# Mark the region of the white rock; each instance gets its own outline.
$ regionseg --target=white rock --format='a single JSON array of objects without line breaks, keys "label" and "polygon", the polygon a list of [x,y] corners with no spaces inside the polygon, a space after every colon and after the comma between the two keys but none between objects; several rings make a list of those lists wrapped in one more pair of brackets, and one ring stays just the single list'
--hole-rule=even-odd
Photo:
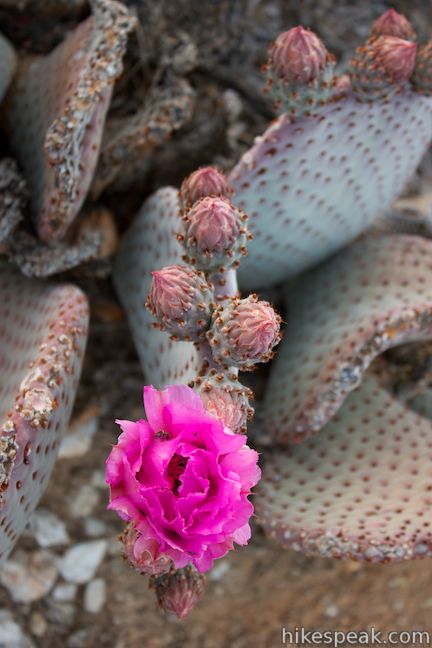
[{"label": "white rock", "polygon": [[46,620],[44,616],[39,612],[33,612],[30,618],[29,623],[30,630],[33,635],[37,637],[42,637],[46,632],[48,625]]},{"label": "white rock", "polygon": [[89,583],[86,587],[84,594],[84,607],[87,612],[92,613],[99,613],[103,608],[106,601],[106,584],[104,580],[100,578],[97,578]]},{"label": "white rock", "polygon": [[69,544],[70,540],[64,522],[51,512],[45,509],[38,509],[31,517],[29,525],[30,530],[40,547],[45,548],[53,546]]},{"label": "white rock", "polygon": [[336,618],[339,614],[339,610],[338,606],[334,604],[329,604],[326,608],[324,613],[326,617],[332,619]]},{"label": "white rock", "polygon": [[31,554],[20,553],[16,553],[13,559],[8,560],[0,572],[0,582],[8,591],[13,600],[18,603],[30,603],[39,599],[46,595],[52,588],[58,576],[58,572],[57,561],[55,557],[46,551],[38,551]]},{"label": "white rock", "polygon": [[73,492],[68,498],[68,510],[74,518],[84,518],[91,515],[99,500],[99,494],[93,486],[86,484],[81,486],[77,493]]},{"label": "white rock", "polygon": [[70,583],[61,583],[55,587],[52,593],[52,598],[57,602],[72,602],[75,600],[78,588],[77,585]]},{"label": "white rock", "polygon": [[15,621],[9,611],[0,609],[0,644],[1,648],[35,648],[33,643],[29,638],[25,636],[20,627]]},{"label": "white rock", "polygon": [[65,580],[74,583],[81,584],[89,582],[94,576],[106,553],[108,544],[106,540],[100,540],[81,543],[68,550],[59,563],[60,573]]},{"label": "white rock", "polygon": [[59,458],[71,458],[83,456],[91,449],[93,439],[98,427],[98,416],[93,416],[95,417],[83,419],[80,418],[73,422],[69,429],[68,433],[62,439],[59,450]]},{"label": "white rock", "polygon": [[225,560],[222,560],[217,562],[215,566],[210,573],[209,577],[211,581],[217,581],[221,580],[226,573],[229,572],[230,567],[229,562]]},{"label": "white rock", "polygon": [[57,602],[47,598],[47,605],[46,614],[47,618],[51,624],[58,626],[62,628],[69,627],[74,623],[76,616],[76,608],[74,604],[68,603]]},{"label": "white rock", "polygon": [[101,489],[105,491],[106,491],[107,487],[105,472],[101,470],[96,470],[93,474],[91,480],[91,484],[97,488]]},{"label": "white rock", "polygon": [[107,534],[108,530],[107,526],[101,521],[96,518],[89,517],[84,520],[84,529],[86,536],[94,538],[104,536]]}]

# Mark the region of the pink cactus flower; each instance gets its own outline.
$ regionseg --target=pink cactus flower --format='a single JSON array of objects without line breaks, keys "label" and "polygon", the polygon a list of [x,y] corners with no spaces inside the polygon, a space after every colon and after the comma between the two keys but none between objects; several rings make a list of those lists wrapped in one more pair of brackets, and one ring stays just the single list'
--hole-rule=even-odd
[{"label": "pink cactus flower", "polygon": [[371,31],[372,36],[393,36],[408,40],[415,40],[416,36],[415,32],[409,21],[404,16],[393,9],[390,9],[382,15],[373,23]]},{"label": "pink cactus flower", "polygon": [[[110,487],[110,503],[108,508],[116,511],[122,519],[133,523],[134,527],[152,547],[148,552],[159,565],[162,556],[170,558],[177,569],[192,563],[200,573],[210,570],[215,559],[224,556],[235,544],[246,545],[251,535],[249,519],[253,512],[253,505],[248,500],[251,489],[259,480],[260,470],[257,464],[258,454],[246,445],[246,436],[232,433],[221,421],[207,412],[199,395],[186,385],[175,385],[159,391],[150,386],[144,388],[144,402],[147,420],[131,421],[117,421],[123,431],[108,457],[106,469],[106,480]],[[147,574],[152,572],[146,562]]]},{"label": "pink cactus flower", "polygon": [[278,76],[288,83],[299,84],[308,84],[321,76],[328,62],[332,59],[322,41],[311,31],[298,26],[280,34],[270,49],[270,66]]}]

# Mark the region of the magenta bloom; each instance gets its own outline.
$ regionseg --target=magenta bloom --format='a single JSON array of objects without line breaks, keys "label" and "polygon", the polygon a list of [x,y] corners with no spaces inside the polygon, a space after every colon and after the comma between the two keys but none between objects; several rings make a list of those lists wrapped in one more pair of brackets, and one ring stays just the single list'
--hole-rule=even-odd
[{"label": "magenta bloom", "polygon": [[150,386],[144,388],[144,399],[147,421],[117,421],[123,430],[107,461],[106,477],[111,493],[109,508],[115,510],[121,518],[133,524],[139,535],[141,555],[148,544],[143,570],[152,574],[152,563],[170,558],[177,569],[192,563],[201,572],[209,570],[214,560],[224,555],[232,548],[234,542],[241,545],[247,544],[251,533],[248,522],[254,508],[247,498],[251,489],[259,480],[260,470],[257,465],[258,453],[246,446],[246,436],[232,433],[221,421],[207,412],[199,395],[186,385],[175,385],[159,391]]}]

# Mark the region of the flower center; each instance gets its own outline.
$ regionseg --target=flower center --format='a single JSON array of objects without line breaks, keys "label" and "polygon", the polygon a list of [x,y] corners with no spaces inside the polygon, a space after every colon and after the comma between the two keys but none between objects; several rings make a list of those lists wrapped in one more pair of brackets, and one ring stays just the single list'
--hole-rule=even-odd
[{"label": "flower center", "polygon": [[175,453],[169,462],[167,471],[168,477],[171,483],[171,489],[175,495],[176,493],[177,495],[178,489],[181,484],[180,478],[184,471],[188,462],[188,458],[181,455]]}]

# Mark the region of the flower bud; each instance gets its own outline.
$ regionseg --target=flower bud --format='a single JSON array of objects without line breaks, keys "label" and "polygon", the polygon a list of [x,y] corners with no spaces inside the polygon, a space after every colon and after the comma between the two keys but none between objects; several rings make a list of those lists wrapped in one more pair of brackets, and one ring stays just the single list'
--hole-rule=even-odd
[{"label": "flower bud", "polygon": [[159,545],[155,538],[147,538],[134,527],[132,523],[128,523],[120,539],[124,546],[124,551],[123,555],[138,572],[153,576],[161,575],[169,571],[173,568],[173,562],[169,556],[159,553]]},{"label": "flower bud", "polygon": [[180,190],[180,197],[182,209],[187,210],[195,203],[202,198],[207,197],[229,197],[233,192],[225,175],[213,167],[203,167],[194,172],[185,179],[182,184]]},{"label": "flower bud", "polygon": [[269,65],[279,78],[290,84],[307,84],[319,78],[322,74],[329,60],[329,53],[321,40],[311,31],[299,26],[280,34],[270,49],[269,56]]},{"label": "flower bud", "polygon": [[404,16],[393,9],[390,9],[382,15],[372,24],[371,35],[375,37],[384,36],[392,36],[411,41],[416,41],[416,34],[411,24]]},{"label": "flower bud", "polygon": [[417,48],[415,43],[393,36],[384,36],[377,38],[371,49],[371,57],[375,65],[384,70],[388,77],[395,81],[404,81],[408,80],[412,73],[414,68]]},{"label": "flower bud", "polygon": [[165,330],[182,340],[197,339],[207,328],[210,321],[212,301],[212,290],[203,273],[187,266],[177,265],[172,265],[153,272],[151,285],[146,305],[158,322],[162,330]]},{"label": "flower bud", "polygon": [[210,343],[215,361],[221,364],[230,364],[242,370],[252,370],[257,362],[266,362],[273,357],[272,348],[281,341],[280,328],[281,318],[267,301],[259,301],[256,295],[251,295],[244,299],[233,298],[230,303],[221,305],[214,311],[212,325],[207,337]]},{"label": "flower bud", "polygon": [[181,569],[173,570],[164,575],[152,578],[150,586],[154,587],[159,605],[163,610],[174,614],[180,619],[184,618],[196,605],[204,593],[205,589],[205,579],[191,564]]},{"label": "flower bud", "polygon": [[228,377],[226,373],[219,373],[213,369],[205,376],[195,380],[195,389],[200,395],[208,412],[223,421],[224,425],[235,433],[241,433],[245,434],[247,430],[247,421],[251,419],[254,411],[248,401],[253,398],[252,391],[244,386],[238,381],[237,376]]},{"label": "flower bud", "polygon": [[382,36],[368,40],[367,44],[357,49],[356,56],[351,63],[352,69],[351,76],[352,86],[357,98],[371,101],[386,98],[396,92],[400,92],[406,86],[414,68],[417,48],[416,43],[393,36]]},{"label": "flower bud", "polygon": [[412,83],[417,91],[427,96],[432,96],[432,40],[430,42],[420,48],[419,48],[414,71],[412,78]]},{"label": "flower bud", "polygon": [[196,202],[183,218],[184,225],[183,233],[179,235],[179,239],[183,244],[187,254],[185,260],[197,265],[200,269],[214,272],[220,269],[238,265],[238,258],[247,253],[246,245],[249,235],[246,228],[247,216],[240,210],[234,207],[229,200],[219,197],[205,197]]},{"label": "flower bud", "polygon": [[265,92],[271,92],[275,99],[275,109],[287,114],[291,120],[296,120],[301,118],[319,114],[325,104],[339,100],[341,96],[333,94],[336,80],[334,73],[335,58],[329,53],[321,40],[311,31],[299,26],[279,35],[269,50],[269,59],[265,68],[267,72],[267,80]]}]

